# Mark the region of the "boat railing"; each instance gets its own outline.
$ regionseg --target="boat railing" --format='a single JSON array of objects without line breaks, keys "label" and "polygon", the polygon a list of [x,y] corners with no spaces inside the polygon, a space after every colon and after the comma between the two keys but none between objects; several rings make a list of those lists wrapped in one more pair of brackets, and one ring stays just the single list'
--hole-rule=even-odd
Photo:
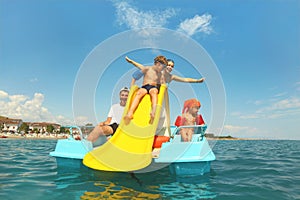
[{"label": "boat railing", "polygon": [[202,141],[204,136],[205,136],[205,132],[207,128],[207,125],[205,124],[203,125],[189,125],[176,127],[171,136],[171,137],[175,137],[173,136],[180,134],[180,130],[186,128],[194,128],[194,134],[195,134],[199,135],[198,140],[198,141]]},{"label": "boat railing", "polygon": [[69,129],[70,134],[68,138],[71,139],[79,140],[84,139],[86,138],[89,133],[90,133],[92,129],[93,131],[94,126],[82,126],[82,127],[74,125],[69,125],[65,126],[62,127]]},{"label": "boat railing", "polygon": [[[71,125],[69,126],[63,126],[64,128],[68,128],[70,133],[69,137],[67,138],[70,139],[81,140],[83,137],[83,135],[80,127],[79,126]],[[78,132],[79,133],[79,138],[78,136],[75,136],[78,135],[78,134],[76,134],[75,131],[76,129]]]}]

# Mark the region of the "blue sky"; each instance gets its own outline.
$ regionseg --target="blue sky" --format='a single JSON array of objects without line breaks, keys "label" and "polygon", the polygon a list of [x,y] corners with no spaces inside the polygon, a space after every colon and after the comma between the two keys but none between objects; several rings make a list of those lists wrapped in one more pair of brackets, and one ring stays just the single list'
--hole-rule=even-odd
[{"label": "blue sky", "polygon": [[[0,0],[0,115],[15,118],[20,118],[26,121],[52,121],[62,124],[83,123],[101,121],[106,118],[110,104],[117,102],[117,89],[125,84],[129,85],[131,72],[134,68],[124,61],[125,55],[121,55],[108,66],[96,85],[94,105],[96,120],[91,115],[73,116],[73,97],[74,86],[86,59],[103,42],[125,31],[151,27],[162,28],[182,33],[203,47],[215,64],[224,84],[226,99],[226,116],[221,134],[241,137],[283,139],[300,139],[299,129],[300,113],[300,4],[298,0],[239,1],[235,0],[217,1],[213,0],[193,1],[168,0],[164,1],[128,1],[80,0],[26,0]],[[180,112],[182,103],[178,89],[189,87],[196,93],[190,93],[191,98],[196,97],[202,102],[201,113],[208,124],[212,123],[212,98],[209,84],[214,81],[208,78],[204,84],[185,84],[172,82],[170,86],[171,96],[171,117],[172,121]],[[142,49],[129,52],[125,54],[144,64],[151,64],[158,52],[176,60],[174,74],[196,78],[200,78],[206,66],[193,66],[189,61],[171,51]],[[100,57],[99,68],[103,68]],[[192,48],[188,54],[194,53]],[[125,45],[125,41],[119,45]],[[211,132],[219,131],[211,129]]]}]

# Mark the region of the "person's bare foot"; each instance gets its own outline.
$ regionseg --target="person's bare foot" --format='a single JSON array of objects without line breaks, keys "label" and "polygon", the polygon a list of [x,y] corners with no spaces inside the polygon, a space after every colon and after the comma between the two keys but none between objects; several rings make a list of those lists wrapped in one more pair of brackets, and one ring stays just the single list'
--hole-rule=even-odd
[{"label": "person's bare foot", "polygon": [[123,119],[124,119],[126,125],[128,125],[133,118],[133,116],[127,115],[125,115]]},{"label": "person's bare foot", "polygon": [[152,158],[158,158],[160,153],[160,148],[154,148],[152,152]]}]

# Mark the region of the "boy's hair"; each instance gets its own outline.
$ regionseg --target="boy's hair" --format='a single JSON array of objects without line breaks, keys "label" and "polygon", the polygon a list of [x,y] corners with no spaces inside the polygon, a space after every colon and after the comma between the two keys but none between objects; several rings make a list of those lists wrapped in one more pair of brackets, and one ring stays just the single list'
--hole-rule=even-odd
[{"label": "boy's hair", "polygon": [[165,56],[159,55],[161,56],[157,56],[154,60],[154,64],[157,64],[155,63],[159,62],[163,64],[167,65],[167,60]]}]

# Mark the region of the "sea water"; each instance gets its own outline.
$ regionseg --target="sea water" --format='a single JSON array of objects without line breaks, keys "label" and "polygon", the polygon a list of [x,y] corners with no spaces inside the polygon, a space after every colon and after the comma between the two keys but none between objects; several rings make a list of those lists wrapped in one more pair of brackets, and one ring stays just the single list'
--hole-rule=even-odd
[{"label": "sea water", "polygon": [[217,159],[211,163],[211,172],[201,176],[181,177],[170,175],[168,167],[153,172],[133,174],[134,173],[115,173],[98,171],[87,168],[79,162],[64,162],[64,166],[54,158],[49,156],[49,152],[54,151],[56,140],[0,139],[0,199],[23,199],[33,200],[40,199],[64,199],[68,200],[77,199],[231,199],[251,199],[300,199],[300,141],[259,140],[213,141],[213,150]]}]

